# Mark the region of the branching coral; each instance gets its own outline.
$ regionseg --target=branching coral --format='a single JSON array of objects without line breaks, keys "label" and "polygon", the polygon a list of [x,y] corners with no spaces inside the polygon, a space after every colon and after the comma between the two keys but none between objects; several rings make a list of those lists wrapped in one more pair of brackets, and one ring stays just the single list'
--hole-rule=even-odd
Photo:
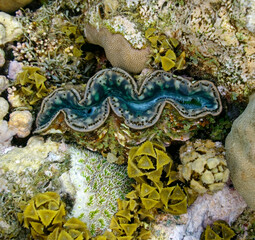
[{"label": "branching coral", "polygon": [[130,127],[136,129],[141,129],[149,127],[155,124],[158,120],[166,103],[172,104],[178,111],[183,116],[187,118],[198,118],[209,114],[216,115],[221,112],[221,101],[216,87],[210,81],[200,81],[192,85],[189,81],[183,78],[172,75],[163,71],[157,71],[150,75],[143,83],[139,91],[133,78],[124,71],[117,68],[102,70],[92,77],[86,86],[85,96],[82,100],[76,90],[72,89],[68,90],[60,89],[57,90],[44,100],[37,118],[37,128],[36,132],[40,132],[46,129],[57,116],[60,112],[64,113],[66,122],[68,126],[76,131],[83,132],[87,132],[92,131],[101,126],[106,120],[110,112],[110,107],[117,116],[125,119],[125,124]]}]

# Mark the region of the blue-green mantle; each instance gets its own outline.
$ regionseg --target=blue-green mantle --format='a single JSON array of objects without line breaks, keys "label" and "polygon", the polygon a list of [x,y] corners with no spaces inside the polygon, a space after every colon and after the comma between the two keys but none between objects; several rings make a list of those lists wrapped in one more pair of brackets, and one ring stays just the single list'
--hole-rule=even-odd
[{"label": "blue-green mantle", "polygon": [[160,70],[156,71],[146,78],[139,90],[135,81],[128,73],[118,68],[99,70],[88,82],[83,100],[75,89],[66,90],[62,88],[56,90],[44,99],[36,121],[37,127],[36,132],[40,132],[47,129],[60,112],[63,112],[67,125],[75,131],[86,132],[92,131],[101,126],[107,118],[111,108],[116,115],[125,119],[125,124],[134,129],[141,129],[149,127],[155,124],[158,120],[166,103],[169,103],[175,107],[181,115],[187,118],[195,118],[202,117],[208,114],[217,115],[221,112],[222,107],[220,97],[216,87],[209,81],[201,80],[193,84],[188,80]]}]

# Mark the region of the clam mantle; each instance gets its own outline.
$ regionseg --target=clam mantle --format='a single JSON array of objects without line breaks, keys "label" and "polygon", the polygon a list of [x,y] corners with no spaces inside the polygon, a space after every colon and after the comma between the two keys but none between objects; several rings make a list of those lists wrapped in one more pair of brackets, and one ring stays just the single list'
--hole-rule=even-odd
[{"label": "clam mantle", "polygon": [[125,119],[125,124],[131,128],[138,130],[153,126],[158,120],[166,103],[170,103],[180,114],[186,118],[198,118],[210,114],[214,116],[220,114],[222,107],[220,97],[216,87],[210,81],[202,80],[193,84],[186,79],[160,70],[154,72],[145,79],[139,90],[135,80],[126,72],[118,68],[113,68],[100,71],[88,80],[83,100],[75,89],[66,90],[62,88],[56,90],[44,99],[36,121],[37,127],[36,132],[40,132],[48,128],[54,119],[58,116],[61,111],[64,115],[66,124],[75,131],[84,132],[92,131],[98,128],[106,121],[111,109],[117,116]]}]

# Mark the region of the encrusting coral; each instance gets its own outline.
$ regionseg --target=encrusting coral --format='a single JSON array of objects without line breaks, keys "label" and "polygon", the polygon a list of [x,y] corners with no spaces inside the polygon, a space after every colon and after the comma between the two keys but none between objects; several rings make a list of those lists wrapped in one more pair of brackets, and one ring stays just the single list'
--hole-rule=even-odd
[{"label": "encrusting coral", "polygon": [[212,193],[219,190],[223,188],[225,183],[229,180],[229,171],[227,167],[227,163],[225,159],[225,150],[221,142],[213,142],[210,140],[202,140],[198,139],[194,142],[188,141],[180,149],[180,159],[182,163],[179,168],[180,177],[187,181],[192,189],[196,190],[199,194],[208,193]]},{"label": "encrusting coral", "polygon": [[216,88],[210,81],[200,81],[192,84],[187,80],[162,71],[156,71],[145,79],[139,91],[133,78],[124,71],[118,68],[114,68],[100,71],[90,79],[86,86],[86,91],[82,100],[77,91],[73,89],[68,90],[60,89],[56,90],[48,97],[44,99],[39,113],[37,119],[37,128],[36,132],[40,132],[48,128],[51,123],[61,111],[64,114],[67,125],[75,131],[84,132],[92,131],[101,126],[106,120],[110,112],[110,107],[118,117],[124,117],[126,125],[134,129],[141,129],[149,127],[155,124],[158,120],[166,103],[171,103],[184,118],[198,118],[209,114],[214,115],[218,115],[222,109],[220,97]]}]

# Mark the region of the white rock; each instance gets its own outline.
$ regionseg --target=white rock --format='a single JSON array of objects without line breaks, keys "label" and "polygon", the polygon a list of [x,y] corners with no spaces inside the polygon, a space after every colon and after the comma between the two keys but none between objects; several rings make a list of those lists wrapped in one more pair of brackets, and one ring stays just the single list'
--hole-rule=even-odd
[{"label": "white rock", "polygon": [[[184,214],[180,216],[178,222],[176,216],[174,217],[170,214],[165,217],[164,221],[158,221],[158,224],[153,223],[153,233],[158,236],[152,237],[153,240],[159,239],[174,240],[195,240],[199,239],[201,234],[206,226],[213,223],[215,221],[220,219],[225,221],[229,224],[233,223],[246,207],[247,206],[245,202],[236,190],[232,189],[227,186],[225,186],[222,190],[212,195],[206,194],[197,198],[197,200],[188,209],[188,213]],[[156,220],[162,218],[161,215],[156,216]]]}]

